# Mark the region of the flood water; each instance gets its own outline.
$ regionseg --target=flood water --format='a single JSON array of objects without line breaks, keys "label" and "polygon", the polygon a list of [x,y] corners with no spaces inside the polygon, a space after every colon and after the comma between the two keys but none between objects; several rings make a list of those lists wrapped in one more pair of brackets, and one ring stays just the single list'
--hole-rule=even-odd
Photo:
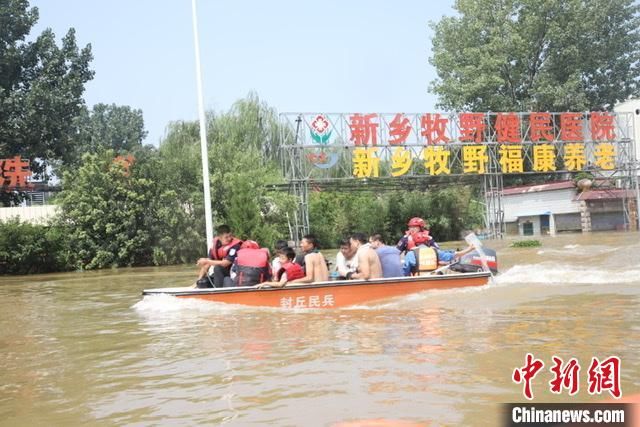
[{"label": "flood water", "polygon": [[[501,273],[494,284],[482,288],[426,292],[366,306],[322,311],[241,308],[202,301],[186,301],[168,297],[141,297],[141,289],[188,285],[195,273],[193,266],[135,269],[33,276],[0,277],[0,425],[226,425],[329,426],[348,421],[377,419],[410,421],[432,425],[500,425],[501,403],[523,401],[522,386],[511,381],[513,370],[524,365],[527,352],[544,362],[545,368],[533,381],[534,402],[586,402],[608,400],[611,395],[592,396],[587,393],[587,371],[592,358],[621,357],[622,396],[640,393],[640,235],[636,233],[594,233],[542,238],[541,248],[508,248],[509,240],[486,243],[498,251]],[[550,393],[552,355],[580,361],[580,391],[574,396]]]}]

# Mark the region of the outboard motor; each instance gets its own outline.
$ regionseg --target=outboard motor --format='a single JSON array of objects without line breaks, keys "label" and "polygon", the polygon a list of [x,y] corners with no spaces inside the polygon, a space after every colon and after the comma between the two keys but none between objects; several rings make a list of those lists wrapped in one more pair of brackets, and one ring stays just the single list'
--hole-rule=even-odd
[{"label": "outboard motor", "polygon": [[[449,268],[450,270],[458,272],[476,272],[483,271],[483,266],[481,257],[477,250],[475,250],[462,256],[458,262],[453,264]],[[495,251],[486,247],[481,247],[484,254],[487,265],[493,274],[498,274],[498,269],[497,256]]]}]

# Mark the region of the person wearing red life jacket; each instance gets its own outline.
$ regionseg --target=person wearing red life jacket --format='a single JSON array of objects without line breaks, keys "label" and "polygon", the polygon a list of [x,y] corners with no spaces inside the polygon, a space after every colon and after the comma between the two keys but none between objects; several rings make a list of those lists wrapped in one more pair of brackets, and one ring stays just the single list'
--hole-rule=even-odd
[{"label": "person wearing red life jacket", "polygon": [[294,262],[296,255],[295,251],[290,247],[286,247],[278,250],[276,253],[281,265],[280,269],[276,274],[273,281],[269,281],[261,283],[255,286],[256,288],[273,287],[284,287],[288,282],[305,277],[305,273],[301,266]]},{"label": "person wearing red life jacket", "polygon": [[429,232],[426,226],[426,222],[420,217],[414,217],[409,220],[408,224],[408,229],[405,234],[396,245],[396,248],[402,253],[406,251],[407,252],[415,248],[417,245],[414,239],[414,235],[419,232],[426,232],[429,239],[426,245],[433,248],[439,249],[439,245],[435,241],[432,236],[429,235]]},{"label": "person wearing red life jacket", "polygon": [[271,275],[269,262],[270,254],[267,248],[260,248],[257,242],[251,240],[247,240],[242,243],[232,268],[236,274],[233,280],[233,286],[253,286],[270,279]]},{"label": "person wearing red life jacket", "polygon": [[[217,229],[217,236],[213,239],[213,243],[208,258],[199,258],[196,264],[199,268],[199,272],[195,287],[201,288],[216,287],[223,287],[225,277],[230,277],[230,270],[240,248],[242,241],[234,237],[228,225],[220,225]],[[208,270],[213,266],[213,279],[208,274]]]}]

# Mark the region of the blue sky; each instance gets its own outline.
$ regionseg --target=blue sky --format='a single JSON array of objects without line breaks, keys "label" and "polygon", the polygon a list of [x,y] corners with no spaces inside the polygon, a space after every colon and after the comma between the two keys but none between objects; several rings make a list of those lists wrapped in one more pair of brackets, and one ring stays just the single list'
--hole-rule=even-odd
[{"label": "blue sky", "polygon": [[[205,108],[224,112],[252,90],[278,112],[435,112],[436,97],[427,92],[429,83],[436,75],[429,61],[432,34],[427,22],[439,20],[443,15],[453,15],[452,0],[434,3],[416,0],[370,0],[309,2],[301,1],[224,1],[198,0],[198,11]],[[31,0],[31,6],[37,6],[40,12],[40,20],[32,32],[38,34],[46,27],[52,28],[59,40],[73,26],[80,46],[91,43],[94,57],[92,64],[96,77],[86,85],[85,98],[89,106],[99,103],[125,105],[142,109],[148,134],[146,142],[157,145],[164,134],[166,125],[172,120],[197,120],[197,107],[194,50],[190,0],[155,1],[149,0],[113,0],[100,2],[83,0]]]}]

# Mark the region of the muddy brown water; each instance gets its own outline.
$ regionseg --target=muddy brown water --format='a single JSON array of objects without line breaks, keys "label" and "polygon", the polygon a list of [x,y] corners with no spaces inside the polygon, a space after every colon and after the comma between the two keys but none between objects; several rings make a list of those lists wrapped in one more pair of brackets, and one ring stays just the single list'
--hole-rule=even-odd
[{"label": "muddy brown water", "polygon": [[[141,297],[141,289],[184,285],[194,277],[194,266],[124,269],[94,272],[0,278],[0,426],[61,425],[227,425],[328,426],[345,421],[378,419],[410,421],[432,425],[499,425],[503,402],[524,401],[522,387],[511,380],[514,368],[523,366],[527,352],[544,362],[546,367],[533,381],[534,402],[586,402],[607,400],[610,394],[588,395],[586,374],[592,357],[619,356],[622,361],[621,378],[623,395],[640,394],[640,235],[636,233],[591,233],[542,238],[541,248],[509,248],[509,240],[486,243],[498,251],[501,273],[493,285],[476,289],[425,292],[371,305],[324,311],[241,308],[200,301],[185,301],[167,297]],[[576,396],[551,394],[548,385],[553,354],[566,360],[575,357],[581,363],[580,390]]]}]

